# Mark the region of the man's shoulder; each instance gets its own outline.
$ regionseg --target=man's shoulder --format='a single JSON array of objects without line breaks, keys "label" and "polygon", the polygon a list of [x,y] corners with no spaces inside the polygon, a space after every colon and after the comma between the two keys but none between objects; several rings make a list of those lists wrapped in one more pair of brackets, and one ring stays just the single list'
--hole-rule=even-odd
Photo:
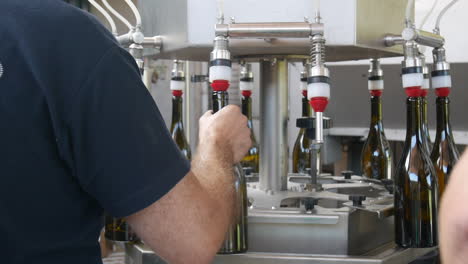
[{"label": "man's shoulder", "polygon": [[60,36],[60,41],[71,48],[77,45],[82,46],[86,46],[88,42],[93,42],[95,46],[106,46],[108,48],[116,44],[115,39],[109,31],[92,15],[61,0],[1,0],[5,2],[6,8],[10,9],[9,15],[15,16],[19,19],[23,20],[22,25],[27,25],[31,31],[37,31],[34,35],[45,40],[56,39]]}]

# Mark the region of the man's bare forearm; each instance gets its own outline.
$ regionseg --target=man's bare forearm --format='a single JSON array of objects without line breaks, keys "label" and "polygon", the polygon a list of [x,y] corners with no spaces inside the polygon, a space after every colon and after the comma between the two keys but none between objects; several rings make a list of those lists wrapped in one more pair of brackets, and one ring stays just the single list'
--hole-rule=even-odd
[{"label": "man's bare forearm", "polygon": [[197,155],[192,163],[192,171],[164,197],[146,209],[128,218],[129,222],[141,238],[159,255],[170,263],[209,263],[221,245],[232,216],[234,203],[232,165],[219,159],[215,160],[205,160]]}]

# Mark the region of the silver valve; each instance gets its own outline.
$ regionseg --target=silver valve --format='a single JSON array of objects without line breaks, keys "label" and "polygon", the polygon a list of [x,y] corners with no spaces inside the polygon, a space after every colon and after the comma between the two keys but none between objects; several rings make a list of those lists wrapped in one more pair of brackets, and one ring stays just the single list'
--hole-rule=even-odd
[{"label": "silver valve", "polygon": [[311,61],[307,83],[308,83],[307,95],[311,105],[315,113],[316,121],[316,136],[315,143],[322,144],[324,139],[323,134],[323,113],[327,106],[330,96],[330,88],[329,71],[325,64],[325,39],[322,32],[311,36],[311,49],[310,56]]},{"label": "silver valve", "polygon": [[173,68],[171,74],[171,79],[174,80],[181,81],[185,81],[185,70],[184,68],[185,66],[184,62],[178,60],[174,60]]},{"label": "silver valve", "polygon": [[246,62],[241,62],[240,80],[239,87],[240,85],[241,94],[245,97],[249,97],[252,95],[252,91],[254,87],[254,78],[252,70],[251,64],[245,63]]},{"label": "silver valve", "polygon": [[369,91],[372,96],[381,96],[383,92],[384,88],[384,76],[379,59],[371,59],[370,62],[370,67],[368,71],[368,87]]},{"label": "silver valve", "polygon": [[421,88],[422,88],[424,78],[423,73],[422,61],[419,52],[416,42],[412,41],[407,41],[404,45],[404,59],[402,62],[402,83],[406,93],[408,97],[417,97],[421,96],[423,92]]},{"label": "silver valve", "polygon": [[129,52],[133,57],[135,60],[137,64],[141,74],[143,74],[144,66],[143,54],[144,50],[143,46],[140,44],[135,43],[131,44],[129,48]]},{"label": "silver valve", "polygon": [[229,87],[231,79],[232,69],[231,55],[229,49],[229,42],[227,37],[223,36],[216,36],[214,40],[214,48],[210,55],[210,61],[209,80],[214,91],[226,91]]},{"label": "silver valve", "polygon": [[449,96],[452,84],[450,70],[450,64],[446,60],[445,47],[433,48],[433,53],[434,69],[431,74],[432,84],[436,94],[439,97],[447,97]]},{"label": "silver valve", "polygon": [[253,82],[253,75],[252,68],[251,64],[243,62],[241,63],[240,80],[240,81],[249,82]]}]

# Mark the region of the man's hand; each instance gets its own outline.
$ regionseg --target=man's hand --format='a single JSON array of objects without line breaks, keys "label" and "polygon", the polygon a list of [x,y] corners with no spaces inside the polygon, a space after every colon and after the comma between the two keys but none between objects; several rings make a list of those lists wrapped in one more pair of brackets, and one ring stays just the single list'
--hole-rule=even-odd
[{"label": "man's hand", "polygon": [[170,192],[147,208],[126,218],[141,239],[160,256],[170,263],[178,264],[189,263],[211,263],[224,238],[233,217],[235,205],[233,165],[241,160],[251,146],[250,130],[247,126],[247,118],[242,115],[239,108],[235,106],[227,106],[215,114],[208,112],[200,119],[200,129],[198,150],[192,162],[192,169]]},{"label": "man's hand", "polygon": [[442,197],[441,208],[439,215],[439,231],[441,255],[443,263],[450,264],[463,264],[468,263],[468,183],[468,151],[466,151],[451,174],[449,183]]},{"label": "man's hand", "polygon": [[250,130],[247,125],[247,119],[241,112],[239,107],[231,105],[225,107],[215,114],[210,111],[206,112],[200,119],[199,124],[199,146],[198,153],[202,159],[212,159],[216,160],[221,158],[230,163],[231,165],[240,162],[244,157],[252,145]]}]

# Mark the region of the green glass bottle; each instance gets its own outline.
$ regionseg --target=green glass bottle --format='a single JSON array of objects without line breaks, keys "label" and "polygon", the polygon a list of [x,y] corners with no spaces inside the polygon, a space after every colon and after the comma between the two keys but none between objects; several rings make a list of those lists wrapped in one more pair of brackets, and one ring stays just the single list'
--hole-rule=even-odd
[{"label": "green glass bottle", "polygon": [[[299,132],[294,145],[293,150],[293,164],[292,172],[295,173],[309,174],[309,171],[311,167],[311,154],[310,150],[312,139],[306,136],[306,128],[300,128]],[[301,81],[302,103],[302,117],[310,117],[312,112],[307,95],[307,72],[304,66],[304,69],[301,73]]]},{"label": "green glass bottle", "polygon": [[378,180],[391,179],[393,171],[393,159],[389,143],[385,136],[382,117],[382,101],[381,97],[383,92],[384,87],[383,72],[380,66],[380,62],[376,59],[372,59],[368,80],[369,91],[371,95],[371,122],[367,139],[363,147],[361,158],[361,168],[365,177]]},{"label": "green glass bottle", "polygon": [[[243,170],[240,163],[233,166],[235,198],[235,209],[234,218],[228,228],[225,239],[222,244],[218,252],[220,254],[234,254],[246,252],[248,248],[247,215],[247,210],[248,206],[246,180]],[[230,58],[230,53],[228,49],[228,39],[223,36],[216,36],[214,42],[214,48],[210,55],[209,80],[213,89],[212,99],[213,107],[213,114],[228,105],[229,96],[227,91],[230,85],[230,81],[232,74],[232,62]]]},{"label": "green glass bottle", "polygon": [[419,58],[417,56],[417,47],[415,43],[408,41],[405,45],[405,59],[402,72],[403,86],[407,95],[407,129],[406,138],[401,158],[395,171],[394,182],[395,180],[394,197],[395,221],[395,243],[399,246],[405,248],[423,248],[438,246],[437,221],[439,196],[438,183],[438,176],[423,141],[422,118],[421,86],[423,79],[422,69]]},{"label": "green glass bottle", "polygon": [[436,168],[441,171],[439,179],[439,189],[440,195],[442,195],[448,182],[451,173],[460,156],[459,152],[454,141],[450,120],[450,112],[449,114],[450,100],[448,97],[437,97],[436,101],[437,113],[437,131],[433,150],[431,154],[431,158]]},{"label": "green glass bottle", "polygon": [[252,114],[252,93],[254,82],[253,75],[250,64],[243,64],[241,70],[240,87],[242,96],[241,100],[242,104],[242,112],[248,119],[248,126],[251,131],[252,146],[249,150],[247,154],[241,162],[241,165],[246,175],[259,172],[259,147],[257,143],[253,127]]},{"label": "green glass bottle", "polygon": [[182,96],[185,89],[185,74],[184,63],[175,59],[174,63],[170,85],[171,90],[173,95],[172,100],[172,119],[170,131],[173,139],[182,153],[186,159],[191,160],[191,149],[186,137],[183,122],[183,114],[182,110],[183,100]]},{"label": "green glass bottle", "polygon": [[[428,118],[428,104],[427,97],[429,88],[430,90],[429,71],[428,66],[425,65],[425,61],[426,60],[422,59],[423,67],[423,75],[424,79],[423,81],[421,98],[422,102],[422,109],[421,113],[422,117],[423,142],[426,148],[428,153],[431,153],[433,147],[429,131]],[[419,55],[423,58],[424,58],[421,54]]]}]

